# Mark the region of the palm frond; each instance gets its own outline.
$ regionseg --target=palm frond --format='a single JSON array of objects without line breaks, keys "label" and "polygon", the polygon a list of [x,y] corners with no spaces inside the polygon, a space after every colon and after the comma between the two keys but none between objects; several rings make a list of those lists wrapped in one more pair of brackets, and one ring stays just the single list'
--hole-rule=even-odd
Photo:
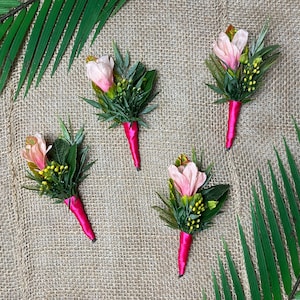
[{"label": "palm frond", "polygon": [[[223,263],[218,256],[219,272],[218,276],[222,285],[222,290],[217,283],[218,279],[213,271],[213,285],[216,299],[245,299],[245,290],[250,288],[251,299],[282,299],[288,297],[288,299],[298,299],[300,280],[300,265],[299,261],[300,247],[299,224],[300,212],[299,208],[300,182],[300,169],[293,154],[288,145],[287,141],[284,138],[285,153],[287,160],[287,167],[284,165],[282,157],[275,148],[275,154],[277,159],[279,174],[279,178],[276,178],[273,168],[270,162],[268,162],[270,174],[271,190],[268,191],[266,182],[258,171],[258,178],[260,187],[258,192],[254,187],[252,188],[253,198],[253,202],[251,208],[253,243],[255,247],[254,251],[245,237],[243,226],[238,218],[238,226],[241,244],[244,258],[248,284],[241,280],[233,259],[226,243],[224,241],[224,247],[229,271],[227,275]],[[300,133],[299,128],[295,122],[295,128],[300,141]],[[274,212],[277,208],[278,216]],[[230,293],[235,293],[234,298]],[[255,261],[253,255],[257,255]]]},{"label": "palm frond", "polygon": [[15,100],[26,83],[25,97],[34,82],[35,81],[36,87],[40,82],[52,59],[54,60],[51,76],[55,73],[68,47],[75,36],[69,61],[69,70],[72,65],[75,57],[79,55],[89,36],[95,28],[95,30],[92,41],[93,43],[109,17],[115,13],[125,4],[126,0],[103,0],[99,1],[87,0],[50,0],[46,1],[34,0],[30,0],[23,3],[16,0],[4,0],[0,2],[0,93],[2,92],[6,84],[17,57],[24,44],[24,39],[30,34],[29,39],[25,51],[25,55],[15,96]]}]

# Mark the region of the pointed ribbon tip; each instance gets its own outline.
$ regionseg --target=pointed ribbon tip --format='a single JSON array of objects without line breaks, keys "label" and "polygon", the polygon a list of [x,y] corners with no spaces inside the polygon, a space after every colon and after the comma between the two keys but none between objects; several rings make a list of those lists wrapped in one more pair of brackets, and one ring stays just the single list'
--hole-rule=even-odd
[{"label": "pointed ribbon tip", "polygon": [[72,196],[72,197],[65,199],[64,202],[69,208],[75,216],[77,219],[87,237],[94,242],[95,241],[96,241],[95,235],[93,231],[90,223],[85,212],[83,205],[80,198],[75,196]]},{"label": "pointed ribbon tip", "polygon": [[138,141],[138,135],[139,129],[137,120],[133,122],[127,122],[123,123],[123,127],[129,144],[131,153],[136,169],[139,171],[141,167],[140,164],[139,144]]}]

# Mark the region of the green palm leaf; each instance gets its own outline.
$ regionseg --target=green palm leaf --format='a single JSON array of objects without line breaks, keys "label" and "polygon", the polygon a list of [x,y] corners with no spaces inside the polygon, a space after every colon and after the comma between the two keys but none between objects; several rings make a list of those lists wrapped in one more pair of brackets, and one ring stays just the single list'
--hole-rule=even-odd
[{"label": "green palm leaf", "polygon": [[75,57],[79,55],[88,38],[92,31],[96,28],[92,41],[94,41],[110,16],[115,13],[125,4],[126,0],[101,0],[97,1],[89,0],[50,0],[46,1],[34,0],[30,0],[23,3],[16,0],[1,0],[0,5],[0,92],[2,92],[6,84],[13,66],[14,61],[23,45],[23,41],[30,31],[29,39],[25,51],[25,55],[15,96],[15,100],[27,80],[25,91],[25,97],[36,78],[36,85],[39,84],[52,59],[55,59],[51,75],[55,72],[74,36],[75,37],[69,61],[69,69],[73,63]]},{"label": "green palm leaf", "polygon": [[[250,250],[249,243],[246,238],[240,221],[238,218],[238,225],[248,281],[248,286],[241,280],[227,245],[224,241],[224,246],[229,271],[227,275],[223,263],[218,256],[219,268],[219,273],[218,277],[213,271],[213,285],[216,299],[231,299],[230,292],[236,294],[231,298],[238,299],[245,299],[245,294],[244,290],[250,288],[251,299],[282,299],[288,296],[288,299],[298,299],[300,293],[297,292],[300,284],[300,265],[299,261],[300,245],[299,227],[300,213],[299,207],[300,183],[300,170],[295,158],[284,138],[285,153],[287,160],[287,167],[284,165],[283,160],[275,148],[275,154],[277,159],[279,174],[279,178],[277,179],[270,162],[268,162],[271,182],[271,191],[269,192],[264,180],[259,171],[258,176],[260,187],[259,193],[252,187],[254,204],[251,207],[253,242],[256,250]],[[300,146],[300,130],[295,122],[295,126]],[[222,284],[222,289],[217,285],[218,278]],[[278,212],[278,217],[274,212],[276,208]],[[253,260],[253,255],[256,255],[256,261]],[[261,199],[264,205],[261,205]]]},{"label": "green palm leaf", "polygon": [[22,4],[21,3],[21,2],[17,0],[1,0],[0,3],[0,15],[5,14],[7,14],[11,9],[16,7]]}]

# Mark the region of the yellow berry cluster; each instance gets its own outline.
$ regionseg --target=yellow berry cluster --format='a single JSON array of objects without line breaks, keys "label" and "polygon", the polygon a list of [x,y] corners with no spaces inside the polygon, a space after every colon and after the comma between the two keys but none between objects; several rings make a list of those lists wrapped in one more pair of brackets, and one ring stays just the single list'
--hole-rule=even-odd
[{"label": "yellow berry cluster", "polygon": [[60,176],[68,170],[68,166],[66,165],[61,165],[56,162],[52,161],[49,165],[42,170],[39,171],[39,175],[43,178],[42,183],[41,181],[40,191],[43,192],[50,189],[51,183],[51,182],[55,181],[53,177],[59,178]]},{"label": "yellow berry cluster", "polygon": [[117,91],[120,95],[125,89],[126,91],[126,89],[128,85],[128,81],[125,79],[123,79],[117,83]]},{"label": "yellow berry cluster", "polygon": [[192,232],[192,231],[200,228],[200,226],[201,218],[200,220],[201,213],[205,211],[205,207],[204,205],[202,196],[200,194],[196,194],[201,196],[201,198],[197,200],[193,206],[191,205],[189,206],[190,210],[193,215],[198,215],[198,217],[196,218],[191,218],[189,217],[186,225],[188,226],[190,232]]},{"label": "yellow berry cluster", "polygon": [[249,93],[255,91],[257,82],[256,79],[256,74],[257,76],[260,72],[260,68],[261,58],[256,58],[252,64],[251,65],[248,61],[247,65],[246,63],[243,72],[244,74],[242,86],[243,86],[244,91],[248,91]]}]

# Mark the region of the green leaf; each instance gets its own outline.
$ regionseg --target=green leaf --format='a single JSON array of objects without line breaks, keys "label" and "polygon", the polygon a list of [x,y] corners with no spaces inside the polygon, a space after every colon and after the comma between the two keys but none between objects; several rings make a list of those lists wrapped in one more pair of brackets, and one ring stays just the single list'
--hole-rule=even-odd
[{"label": "green leaf", "polygon": [[21,25],[26,14],[26,12],[24,9],[15,19],[11,26],[10,27],[5,39],[2,44],[0,50],[0,68],[2,69],[4,63],[9,51],[12,44],[19,29],[20,25]]},{"label": "green leaf", "polygon": [[0,24],[0,41],[1,41],[3,37],[4,37],[7,32],[7,31],[12,23],[14,19],[12,16],[8,18],[7,18],[4,22]]},{"label": "green leaf", "polygon": [[224,185],[217,185],[207,189],[202,190],[201,193],[203,197],[205,203],[210,200],[218,201],[219,202],[217,206],[213,209],[211,210],[207,209],[202,213],[201,222],[201,223],[205,223],[210,222],[210,221],[215,215],[219,213],[222,207],[227,199],[229,189],[229,185],[222,184]]},{"label": "green leaf", "polygon": [[28,73],[27,88],[26,86],[25,97],[27,93],[35,76],[46,49],[47,45],[55,24],[59,13],[64,1],[65,0],[55,0],[49,12],[40,35],[38,44],[37,44],[30,68],[29,67]]},{"label": "green leaf", "polygon": [[154,105],[148,106],[139,114],[148,114],[149,113],[158,107],[158,105],[156,104]]},{"label": "green leaf", "polygon": [[264,299],[272,299],[270,284],[269,279],[269,275],[266,262],[265,253],[264,254],[261,238],[258,227],[255,214],[253,207],[252,207],[251,211],[254,241],[256,251],[257,259],[259,270],[261,282],[261,285]]},{"label": "green leaf", "polygon": [[[279,277],[277,272],[276,263],[273,252],[272,247],[271,239],[270,238],[262,212],[262,209],[260,205],[258,195],[255,190],[256,189],[252,188],[252,191],[255,204],[255,214],[257,219],[257,223],[259,227],[259,230],[264,251],[268,256],[266,259],[267,267],[270,274],[270,279],[272,290],[274,295],[281,295],[280,288],[280,284]],[[274,299],[281,299],[281,297],[276,296],[279,297]]]},{"label": "green leaf", "polygon": [[97,101],[91,100],[92,99],[83,98],[81,98],[89,104],[98,109],[102,110],[102,108],[101,104]]},{"label": "green leaf", "polygon": [[74,43],[72,50],[72,51],[69,62],[69,70],[71,66],[76,55],[80,55],[79,54],[83,46],[87,39],[89,34],[92,30],[103,7],[106,1],[107,0],[100,0],[96,1],[92,0],[87,0],[87,3],[82,15],[80,24],[79,25],[78,30]]},{"label": "green leaf", "polygon": [[51,160],[55,161],[61,165],[66,165],[64,164],[68,163],[67,157],[71,147],[69,143],[64,140],[59,138],[55,140],[50,150],[47,155],[50,161]]},{"label": "green leaf", "polygon": [[245,296],[240,279],[239,278],[237,271],[230,253],[227,245],[225,241],[223,243],[226,255],[227,261],[229,268],[234,287],[235,293],[237,297],[237,300],[244,300],[246,299]]},{"label": "green leaf", "polygon": [[293,181],[294,181],[295,187],[297,194],[299,200],[300,198],[300,174],[296,164],[295,160],[291,151],[285,139],[284,140],[285,149],[289,165],[292,176]]},{"label": "green leaf", "polygon": [[41,65],[38,77],[37,78],[37,85],[38,85],[42,78],[49,64],[51,59],[53,56],[60,39],[66,26],[73,9],[77,0],[66,0],[64,2],[62,10],[61,10],[59,18],[58,18],[52,33],[49,39],[48,46],[46,50],[45,56]]},{"label": "green leaf", "polygon": [[263,182],[263,180],[259,172],[259,179],[264,202],[265,206],[265,209],[269,223],[270,231],[271,229],[271,234],[277,255],[278,260],[285,289],[286,293],[289,294],[291,290],[291,278],[287,259],[286,254],[277,223],[270,201],[269,195],[268,195],[266,187]]},{"label": "green leaf", "polygon": [[70,145],[74,143],[73,142],[69,131],[66,126],[64,122],[59,118],[59,122],[60,128],[62,132],[62,136],[64,140],[65,139]]},{"label": "green leaf", "polygon": [[75,4],[69,21],[66,29],[56,57],[53,67],[51,75],[52,76],[55,72],[69,44],[77,26],[80,22],[80,18],[85,8],[87,2],[83,1],[77,0],[76,4]]},{"label": "green leaf", "polygon": [[68,154],[66,158],[66,162],[69,167],[68,177],[68,181],[70,185],[71,184],[73,180],[74,175],[76,171],[77,165],[77,146],[78,145],[74,144],[70,147]]},{"label": "green leaf", "polygon": [[[98,35],[102,29],[107,20],[111,15],[113,11],[116,6],[117,2],[119,2],[119,0],[111,0],[110,2],[109,0],[105,7],[100,13],[96,23],[100,22],[99,23],[98,26],[95,31],[91,44],[93,44]],[[126,2],[126,0],[125,1],[122,2]]]},{"label": "green leaf", "polygon": [[240,223],[240,222],[238,218],[238,225],[240,236],[242,247],[243,248],[244,260],[247,273],[250,290],[252,299],[261,299],[259,288],[257,280],[255,271],[251,258],[250,252],[248,247],[243,229]]},{"label": "green leaf", "polygon": [[46,17],[52,1],[44,1],[44,2],[35,21],[29,41],[27,45],[25,55],[18,85],[17,90],[15,95],[15,99],[16,99],[23,85],[29,71],[39,39]]},{"label": "green leaf", "polygon": [[221,278],[222,287],[224,294],[224,299],[226,300],[230,300],[232,299],[230,290],[230,286],[227,279],[225,270],[222,262],[219,256],[218,257],[219,266],[220,270]]},{"label": "green leaf", "polygon": [[273,193],[274,193],[274,197],[276,201],[277,208],[280,215],[281,223],[283,227],[287,244],[289,251],[290,256],[295,275],[299,274],[300,270],[300,267],[297,246],[297,242],[293,228],[290,219],[289,214],[284,201],[282,195],[280,191],[279,186],[274,173],[271,165],[269,161],[269,168],[271,176]]},{"label": "green leaf", "polygon": [[298,206],[297,201],[293,192],[293,190],[286,171],[285,167],[284,167],[281,159],[276,149],[275,150],[275,151],[279,168],[282,180],[284,184],[286,196],[290,207],[290,211],[293,217],[297,236],[298,240],[298,244],[300,245],[300,218]]},{"label": "green leaf", "polygon": [[221,297],[219,288],[216,277],[214,272],[212,272],[213,284],[215,295],[215,299],[217,300],[221,300]]},{"label": "green leaf", "polygon": [[[26,35],[26,33],[36,13],[39,4],[40,3],[36,2],[30,8],[21,23],[17,33],[16,34],[8,52],[6,60],[4,61],[4,65],[1,73],[0,82],[0,91],[1,93],[7,81],[10,72],[17,55]],[[26,12],[26,9],[22,11]],[[0,51],[2,51],[2,47],[1,49]]]},{"label": "green leaf", "polygon": [[300,299],[300,291],[295,294],[293,299],[298,300]]}]

